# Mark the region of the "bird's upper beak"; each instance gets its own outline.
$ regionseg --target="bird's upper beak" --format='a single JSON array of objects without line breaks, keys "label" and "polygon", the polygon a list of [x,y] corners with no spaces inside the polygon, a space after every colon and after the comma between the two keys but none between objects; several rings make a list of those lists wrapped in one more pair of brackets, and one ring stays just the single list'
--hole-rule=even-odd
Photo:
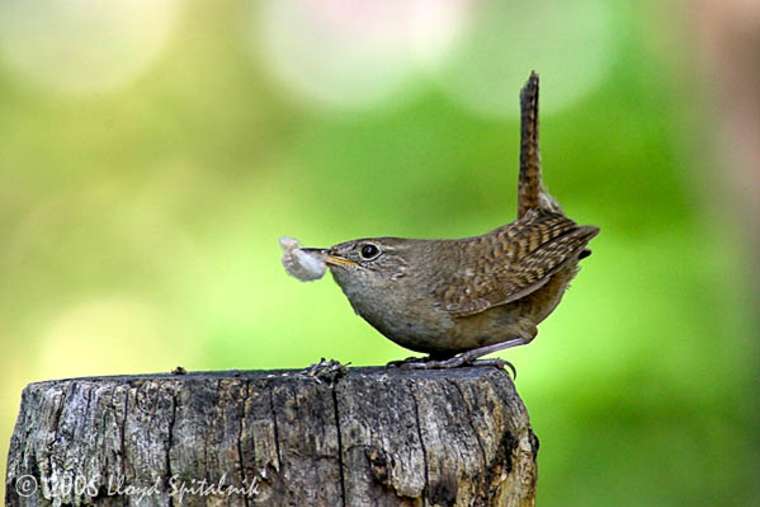
[{"label": "bird's upper beak", "polygon": [[322,255],[324,262],[329,265],[338,266],[353,266],[357,264],[349,259],[339,256],[330,253],[329,249],[321,248],[303,248],[300,250],[307,252],[314,253],[318,253]]}]

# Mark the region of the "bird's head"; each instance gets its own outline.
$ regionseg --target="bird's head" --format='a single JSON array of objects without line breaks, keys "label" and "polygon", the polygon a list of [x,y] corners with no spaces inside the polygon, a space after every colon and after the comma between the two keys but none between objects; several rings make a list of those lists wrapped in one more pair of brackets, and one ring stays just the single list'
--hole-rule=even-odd
[{"label": "bird's head", "polygon": [[352,240],[340,243],[326,249],[304,249],[304,250],[321,253],[335,280],[349,296],[358,290],[387,287],[406,275],[410,260],[415,254],[417,241],[397,238],[385,238],[367,238]]}]

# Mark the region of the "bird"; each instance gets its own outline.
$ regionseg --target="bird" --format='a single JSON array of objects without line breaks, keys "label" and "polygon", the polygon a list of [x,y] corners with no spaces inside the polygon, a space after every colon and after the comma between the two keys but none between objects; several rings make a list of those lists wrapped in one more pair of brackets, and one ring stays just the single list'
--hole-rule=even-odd
[{"label": "bird", "polygon": [[521,116],[521,137],[516,220],[480,235],[458,239],[414,239],[391,237],[361,238],[343,242],[328,248],[304,248],[306,252],[321,256],[356,313],[383,335],[404,348],[428,355],[393,362],[388,365],[412,368],[449,368],[472,365],[505,365],[506,361],[499,359],[482,359],[485,355],[530,343],[538,333],[537,326],[556,308],[579,268],[579,261],[591,255],[588,244],[599,232],[599,227],[578,224],[565,215],[556,199],[549,194],[543,183],[538,137],[539,76],[532,71],[520,94]]}]

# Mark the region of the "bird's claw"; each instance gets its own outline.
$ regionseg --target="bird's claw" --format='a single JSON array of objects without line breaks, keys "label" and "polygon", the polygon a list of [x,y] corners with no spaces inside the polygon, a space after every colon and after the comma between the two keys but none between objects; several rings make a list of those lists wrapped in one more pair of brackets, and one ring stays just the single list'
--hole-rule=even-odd
[{"label": "bird's claw", "polygon": [[508,368],[511,371],[513,379],[517,377],[517,373],[516,369],[512,363],[503,359],[498,358],[480,359],[464,352],[447,359],[441,360],[432,359],[431,357],[409,357],[403,360],[391,361],[385,367],[396,367],[404,369],[444,369],[468,366],[478,367],[485,366],[491,366],[500,369]]},{"label": "bird's claw", "polygon": [[514,380],[517,376],[517,370],[513,363],[499,358],[493,358],[491,359],[480,359],[473,361],[472,366],[492,366],[498,369],[508,369],[511,373]]}]

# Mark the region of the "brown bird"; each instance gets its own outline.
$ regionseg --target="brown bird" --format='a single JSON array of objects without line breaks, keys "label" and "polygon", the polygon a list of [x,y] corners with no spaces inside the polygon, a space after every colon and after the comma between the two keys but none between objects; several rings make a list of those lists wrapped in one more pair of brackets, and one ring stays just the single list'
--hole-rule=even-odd
[{"label": "brown bird", "polygon": [[407,239],[388,237],[357,239],[338,244],[328,249],[304,249],[321,255],[356,312],[386,337],[408,349],[429,354],[427,358],[412,358],[395,364],[418,368],[442,368],[473,364],[506,364],[500,360],[478,360],[482,355],[531,342],[537,333],[537,325],[553,311],[578,270],[578,261],[591,253],[585,246],[600,230],[592,226],[580,226],[565,216],[558,204],[543,187],[538,142],[538,76],[533,72],[521,92],[521,144],[517,220],[480,236],[450,240]]}]

